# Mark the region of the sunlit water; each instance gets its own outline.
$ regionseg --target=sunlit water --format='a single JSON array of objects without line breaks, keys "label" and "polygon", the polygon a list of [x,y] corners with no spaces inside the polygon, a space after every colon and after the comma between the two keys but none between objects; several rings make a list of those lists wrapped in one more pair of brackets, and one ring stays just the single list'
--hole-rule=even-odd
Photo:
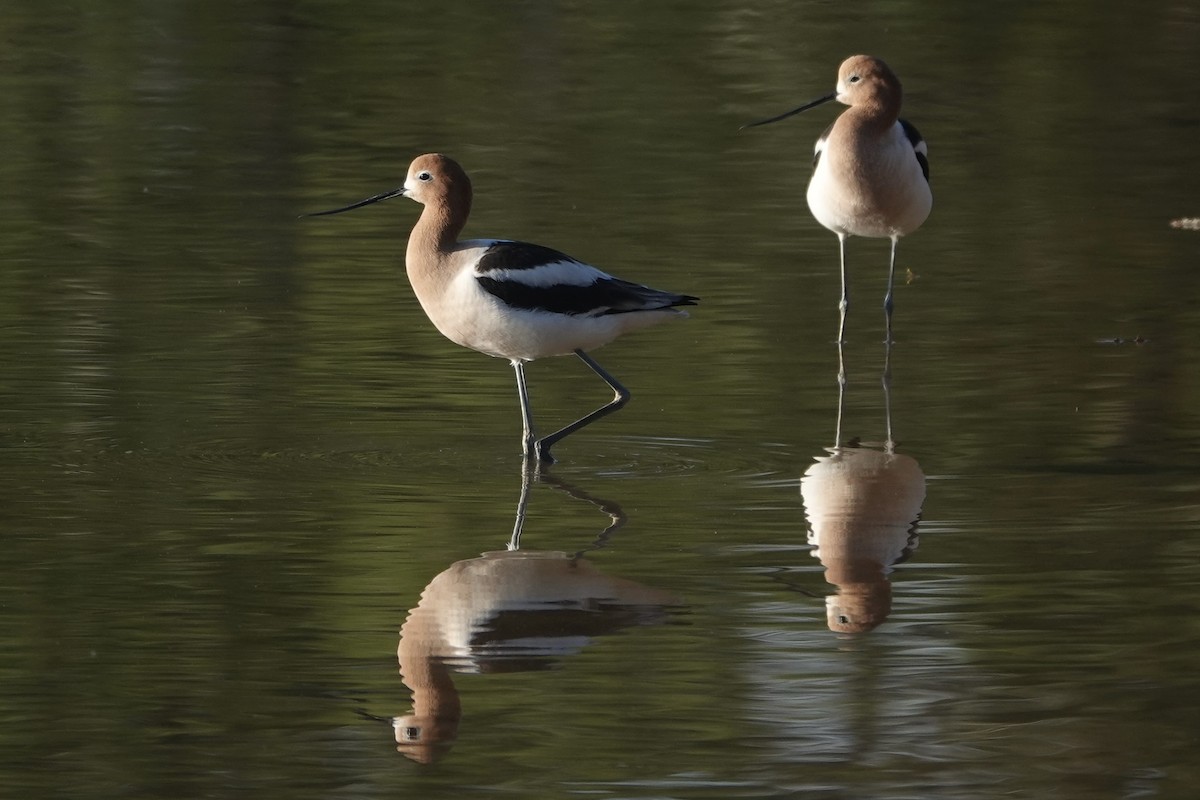
[{"label": "sunlit water", "polygon": [[[1184,77],[1200,71],[1200,11],[1184,3],[1121,9],[903,6],[883,14],[820,3],[652,4],[642,9],[536,4],[240,4],[219,10],[189,2],[99,11],[21,3],[0,13],[0,180],[0,513],[5,553],[0,598],[0,793],[7,797],[140,797],[1073,798],[1193,798],[1199,777],[1200,365],[1197,355],[1200,235],[1168,223],[1197,213],[1199,105]],[[402,200],[322,221],[295,217],[396,186],[412,154],[449,151],[470,170],[478,193],[468,235],[532,238],[632,279],[704,298],[690,319],[630,336],[596,354],[635,394],[629,407],[557,446],[561,461],[522,490],[517,399],[509,366],[444,342],[420,314],[399,264],[416,205]],[[837,111],[827,107],[752,133],[736,127],[829,91],[839,59],[858,50],[885,56],[906,82],[906,111],[930,141],[935,207],[927,226],[902,243],[889,402],[894,453],[886,447],[882,297],[887,243],[851,240],[852,301],[839,432],[836,238],[810,219],[803,200],[811,143]],[[604,402],[608,390],[573,358],[529,367],[535,410],[547,428]],[[522,507],[521,551],[507,552]]]}]

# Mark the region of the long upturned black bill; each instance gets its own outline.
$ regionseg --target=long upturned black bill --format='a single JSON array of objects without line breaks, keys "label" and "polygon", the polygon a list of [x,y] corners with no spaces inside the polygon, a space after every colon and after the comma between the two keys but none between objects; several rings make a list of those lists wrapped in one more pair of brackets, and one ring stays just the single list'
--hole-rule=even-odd
[{"label": "long upturned black bill", "polygon": [[371,197],[340,208],[302,214],[301,217],[310,217],[336,214],[352,210],[401,195],[403,194],[405,188],[401,187],[396,189],[387,191]]},{"label": "long upturned black bill", "polygon": [[836,92],[812,101],[792,110],[770,118],[750,123],[742,126],[739,130],[755,127],[772,123],[782,120],[830,101],[837,98]]}]

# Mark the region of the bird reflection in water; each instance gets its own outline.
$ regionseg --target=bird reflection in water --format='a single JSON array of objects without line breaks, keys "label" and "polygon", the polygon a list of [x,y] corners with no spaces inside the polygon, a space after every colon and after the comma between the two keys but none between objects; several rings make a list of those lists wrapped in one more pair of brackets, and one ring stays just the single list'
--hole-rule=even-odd
[{"label": "bird reflection in water", "polygon": [[[463,714],[461,698],[454,682],[454,673],[497,673],[551,669],[557,660],[580,652],[593,638],[629,627],[662,623],[682,603],[671,593],[601,573],[583,554],[604,546],[611,535],[627,521],[619,506],[593,497],[565,483],[525,469],[515,527],[506,550],[484,553],[479,557],[455,562],[429,582],[401,628],[397,652],[401,678],[412,694],[412,712],[392,720],[398,751],[414,761],[430,764],[446,754],[455,741]],[[546,482],[576,498],[592,503],[610,516],[610,523],[589,547],[575,553],[519,549],[530,485],[534,481]]]},{"label": "bird reflection in water", "polygon": [[835,443],[826,456],[817,456],[801,480],[801,493],[809,524],[809,543],[815,546],[812,554],[824,565],[826,581],[837,588],[837,592],[826,597],[827,624],[832,632],[863,633],[878,627],[889,616],[892,606],[892,586],[888,576],[895,564],[905,561],[918,544],[917,528],[926,494],[925,476],[915,458],[896,452],[891,416],[891,345],[887,342],[882,380],[884,395],[886,439],[879,447],[870,447],[856,439],[842,445],[842,425],[846,379],[842,348],[839,343],[839,391]]}]

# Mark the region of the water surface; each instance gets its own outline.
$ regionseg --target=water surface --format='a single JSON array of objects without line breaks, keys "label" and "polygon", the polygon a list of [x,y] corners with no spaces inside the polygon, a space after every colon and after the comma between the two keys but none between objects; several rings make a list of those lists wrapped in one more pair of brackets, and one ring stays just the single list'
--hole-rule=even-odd
[{"label": "water surface", "polygon": [[[67,9],[20,1],[0,12],[0,182],[0,520],[6,545],[0,603],[0,785],[10,797],[462,797],[751,798],[1192,797],[1197,780],[1200,437],[1198,234],[1168,224],[1197,214],[1199,99],[1185,77],[1200,71],[1200,9],[1189,3],[1101,9],[1085,3],[977,8],[942,2],[854,8],[814,2],[591,4],[182,3]],[[596,355],[635,395],[627,409],[558,445],[559,463],[529,486],[519,561],[504,561],[522,493],[518,409],[509,366],[445,342],[420,314],[399,262],[417,207],[403,199],[327,220],[295,217],[397,186],[413,154],[448,151],[472,173],[477,195],[468,235],[531,238],[632,279],[704,298],[691,319],[629,336]],[[838,61],[856,51],[884,56],[906,81],[906,111],[930,141],[935,207],[928,224],[901,244],[890,405],[895,455],[887,455],[881,342],[887,242],[854,240],[841,443],[862,445],[837,457],[836,238],[813,222],[802,201],[812,142],[837,111],[828,106],[751,133],[737,127],[830,91]],[[548,428],[604,401],[608,390],[573,359],[530,366],[536,410]],[[429,697],[454,729],[426,752],[395,741]],[[436,600],[446,576],[504,573],[502,593],[464,579],[459,604]],[[408,626],[422,672],[404,668],[401,629]]]}]

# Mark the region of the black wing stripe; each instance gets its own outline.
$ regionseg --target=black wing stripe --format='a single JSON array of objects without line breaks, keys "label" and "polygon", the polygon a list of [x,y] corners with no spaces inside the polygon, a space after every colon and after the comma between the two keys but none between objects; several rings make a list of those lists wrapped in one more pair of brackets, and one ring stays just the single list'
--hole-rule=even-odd
[{"label": "black wing stripe", "polygon": [[587,286],[561,284],[546,286],[533,286],[515,281],[498,280],[480,275],[477,279],[484,289],[512,307],[528,310],[579,316],[593,316],[668,308],[677,305],[695,305],[696,297],[663,292],[614,278],[600,279]]},{"label": "black wing stripe", "polygon": [[917,128],[911,123],[904,119],[900,119],[899,122],[907,139],[914,148],[917,159],[921,166],[923,174],[928,183],[930,176],[929,164],[927,155],[916,148],[924,143],[924,140]]},{"label": "black wing stripe", "polygon": [[492,244],[481,256],[475,268],[480,274],[494,271],[534,269],[544,265],[559,262],[580,263],[575,259],[551,248],[529,243],[512,241],[499,241]]}]

